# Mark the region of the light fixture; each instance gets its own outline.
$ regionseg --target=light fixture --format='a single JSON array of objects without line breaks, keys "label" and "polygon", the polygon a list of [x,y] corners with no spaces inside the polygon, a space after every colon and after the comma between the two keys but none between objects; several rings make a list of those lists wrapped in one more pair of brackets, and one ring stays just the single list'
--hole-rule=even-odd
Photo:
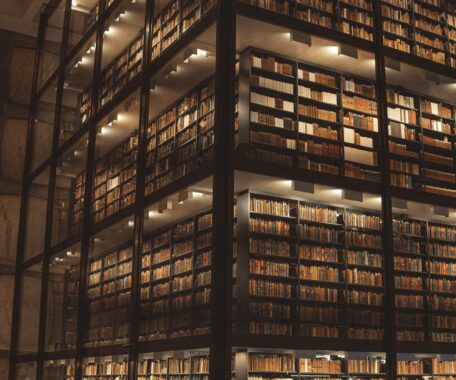
[{"label": "light fixture", "polygon": [[66,254],[68,256],[73,256],[73,252],[71,251],[67,251]]},{"label": "light fixture", "polygon": [[363,193],[358,191],[348,190],[343,190],[342,193],[342,199],[359,202],[363,202]]},{"label": "light fixture", "polygon": [[183,204],[185,200],[189,199],[188,198],[188,192],[186,191],[182,191],[178,193],[178,204]]},{"label": "light fixture", "polygon": [[91,54],[94,50],[95,52],[96,43],[94,42],[89,48],[86,52],[87,54]]},{"label": "light fixture", "polygon": [[114,113],[110,115],[107,120],[107,124],[108,126],[112,126],[114,121],[117,121],[118,119],[118,113]]},{"label": "light fixture", "polygon": [[83,62],[83,58],[81,57],[79,57],[76,62],[74,66],[74,68],[80,67],[78,66]]},{"label": "light fixture", "polygon": [[192,191],[192,199],[199,199],[203,198],[204,194],[201,192],[196,191]]},{"label": "light fixture", "polygon": [[315,190],[315,185],[312,183],[305,182],[301,181],[292,181],[292,190],[302,192],[314,194]]},{"label": "light fixture", "polygon": [[403,210],[407,210],[408,208],[407,201],[402,199],[394,198],[392,198],[392,207],[395,208]]},{"label": "light fixture", "polygon": [[388,57],[385,57],[385,66],[386,68],[400,72],[401,70],[401,66],[400,62],[395,60]]},{"label": "light fixture", "polygon": [[442,84],[441,83],[440,76],[437,74],[432,73],[428,71],[425,71],[425,80],[432,82],[438,85]]},{"label": "light fixture", "polygon": [[133,228],[135,224],[134,220],[129,220],[128,223],[128,227]]},{"label": "light fixture", "polygon": [[103,135],[107,134],[108,130],[108,126],[98,126],[97,129],[97,134]]},{"label": "light fixture", "polygon": [[310,47],[311,45],[311,35],[309,34],[297,31],[292,31],[294,32],[290,32],[290,41],[292,42],[296,42],[304,44]]},{"label": "light fixture", "polygon": [[161,200],[158,205],[158,213],[162,213],[167,210],[172,210],[173,206],[172,201],[167,199],[168,198],[165,198]]},{"label": "light fixture", "polygon": [[338,55],[343,55],[356,59],[358,59],[358,50],[354,47],[345,44],[341,44],[339,47]]},{"label": "light fixture", "polygon": [[125,107],[125,111],[128,112],[131,110],[129,109],[136,107],[139,103],[139,99],[136,97],[132,97],[126,102]]},{"label": "light fixture", "polygon": [[164,70],[164,79],[168,79],[173,72],[176,73],[177,71],[177,65],[175,64],[173,64],[169,66]]},{"label": "light fixture", "polygon": [[115,18],[115,22],[118,22],[122,19],[120,18],[126,14],[126,10],[122,10],[121,13],[120,11],[116,19]]},{"label": "light fixture", "polygon": [[434,206],[433,209],[433,214],[437,216],[442,216],[448,218],[449,216],[449,208],[441,206]]}]

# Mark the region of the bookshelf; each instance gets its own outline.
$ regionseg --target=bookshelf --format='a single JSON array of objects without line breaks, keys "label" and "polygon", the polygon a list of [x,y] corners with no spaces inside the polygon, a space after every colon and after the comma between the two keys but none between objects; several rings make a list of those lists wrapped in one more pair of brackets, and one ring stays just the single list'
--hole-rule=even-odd
[{"label": "bookshelf", "polygon": [[93,197],[93,219],[95,223],[99,222],[133,203],[135,199],[136,181],[137,135],[137,131],[133,131],[132,135],[95,162],[94,184]]},{"label": "bookshelf", "polygon": [[386,375],[385,354],[325,352],[326,353],[306,352],[297,354],[283,353],[256,353],[250,352],[248,359],[248,379],[261,380],[276,378],[282,378],[286,379],[297,378],[302,378],[314,380],[323,379],[336,379],[349,378],[360,379],[364,378],[379,379],[385,379]]},{"label": "bookshelf", "polygon": [[67,362],[63,361],[51,361],[44,364],[43,378],[46,380],[75,380],[75,367],[74,363]]},{"label": "bookshelf", "polygon": [[363,40],[373,41],[373,0],[325,0],[321,1],[315,0],[243,0],[249,4],[273,12],[287,15],[305,22],[341,32]]},{"label": "bookshelf", "polygon": [[[127,245],[103,254],[89,261],[87,284],[87,295],[88,301],[89,323],[85,339],[85,345],[88,347],[117,343],[125,343],[129,335],[129,317],[128,312],[130,308],[131,298],[132,276],[132,249],[131,245]],[[97,372],[92,375],[98,375]]]},{"label": "bookshelf", "polygon": [[152,23],[151,60],[155,60],[159,57],[174,43],[185,34],[204,17],[204,16],[215,4],[215,0],[172,0],[162,9],[155,15]]},{"label": "bookshelf", "polygon": [[171,225],[146,237],[141,260],[141,288],[140,340],[153,340],[208,333],[210,318],[212,235],[212,215],[210,211],[206,211]]},{"label": "bookshelf", "polygon": [[65,271],[64,280],[63,316],[62,331],[61,335],[63,339],[62,345],[64,349],[70,349],[74,348],[76,344],[77,322],[77,313],[79,294],[78,295],[79,287],[79,266],[73,266]]},{"label": "bookshelf", "polygon": [[96,360],[87,360],[83,363],[82,370],[82,379],[85,380],[101,379],[114,380],[124,380],[128,379],[128,360],[124,359],[100,359],[96,358]]},{"label": "bookshelf", "polygon": [[245,318],[250,334],[294,335],[329,338],[343,338],[367,340],[382,340],[384,311],[383,255],[381,248],[381,224],[380,215],[374,212],[337,207],[294,199],[287,199],[265,194],[243,193],[236,202],[241,211],[246,208],[248,212],[240,211],[248,220],[248,234],[241,230],[247,224],[242,219],[238,219],[238,278],[244,270],[248,272],[248,290],[238,286],[238,299],[249,304],[248,318],[239,313],[238,318]]},{"label": "bookshelf", "polygon": [[146,196],[156,190],[166,186],[178,179],[196,170],[211,159],[214,140],[214,111],[215,107],[214,88],[214,80],[211,76],[196,87],[149,122],[147,133],[146,174]]},{"label": "bookshelf", "polygon": [[456,196],[455,157],[453,148],[455,140],[454,107],[444,103],[395,88],[388,88],[387,92],[388,110],[388,128],[389,144],[391,155],[390,165],[391,175],[391,182],[393,186],[411,189],[417,189],[427,192],[452,197]]},{"label": "bookshelf", "polygon": [[375,99],[375,86],[373,82],[348,75],[329,71],[309,64],[255,49],[250,49],[241,54],[241,81],[246,81],[250,85],[239,94],[240,110],[240,144],[250,144],[248,151],[252,158],[307,170],[376,182],[380,179],[378,164],[379,139],[378,132],[377,103]]},{"label": "bookshelf", "polygon": [[454,314],[456,310],[454,298],[454,292],[456,284],[455,278],[456,248],[455,227],[448,225],[410,219],[405,216],[396,216],[393,221],[394,233],[395,306],[396,310],[397,338],[401,341],[417,341],[452,342],[456,341],[456,328]]},{"label": "bookshelf", "polygon": [[112,100],[115,95],[130,81],[140,73],[142,68],[141,66],[143,55],[143,31],[142,29],[129,45],[116,57],[108,64],[101,74],[101,88],[99,96],[99,104],[102,107]]}]

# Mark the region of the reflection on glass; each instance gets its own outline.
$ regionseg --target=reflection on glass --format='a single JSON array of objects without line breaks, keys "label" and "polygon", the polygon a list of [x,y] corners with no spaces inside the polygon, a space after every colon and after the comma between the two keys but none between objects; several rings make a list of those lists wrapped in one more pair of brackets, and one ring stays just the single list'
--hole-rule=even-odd
[{"label": "reflection on glass", "polygon": [[104,219],[133,204],[135,200],[136,180],[137,138],[139,119],[139,91],[136,91],[133,95],[120,105],[98,125],[98,132],[96,140],[94,190],[93,217],[95,222],[99,222]]},{"label": "reflection on glass", "polygon": [[16,380],[35,380],[36,378],[37,364],[36,362],[26,362],[22,363],[18,363],[16,366]]},{"label": "reflection on glass", "polygon": [[57,91],[57,82],[53,81],[42,96],[38,99],[34,123],[34,127],[32,157],[32,172],[40,166],[46,160],[50,158],[52,148],[55,114],[55,110]]},{"label": "reflection on glass", "polygon": [[129,333],[129,315],[131,306],[132,268],[132,256],[133,248],[132,243],[134,227],[133,215],[96,234],[91,240],[91,245],[89,255],[87,286],[88,310],[88,325],[86,329],[85,343],[87,347],[91,347],[112,344],[121,344],[128,341]]},{"label": "reflection on glass", "polygon": [[147,130],[146,183],[145,194],[149,195],[154,191],[169,185],[179,179],[197,171],[208,167],[207,163],[211,161],[214,138],[214,112],[215,106],[213,73],[215,69],[215,27],[212,27],[196,39],[186,50],[173,57],[170,66],[154,75],[151,79],[151,87],[149,107],[149,122]]},{"label": "reflection on glass", "polygon": [[44,367],[43,376],[44,380],[75,380],[75,360],[52,360],[44,362]]},{"label": "reflection on glass", "polygon": [[46,324],[45,351],[61,351],[75,348],[76,340],[79,280],[80,244],[76,244],[63,251],[58,253],[51,258],[49,266]]},{"label": "reflection on glass", "polygon": [[47,168],[33,180],[30,186],[27,210],[27,222],[25,234],[25,250],[24,259],[27,260],[43,252],[44,248],[44,245],[46,226],[48,193],[50,170],[48,166]]},{"label": "reflection on glass", "polygon": [[78,0],[72,1],[71,8],[70,21],[68,45],[68,51],[72,50],[84,36],[85,34],[95,22],[98,17],[98,0]]},{"label": "reflection on glass", "polygon": [[85,175],[87,155],[87,144],[88,146],[87,134],[80,139],[59,158],[57,163],[56,186],[54,197],[52,239],[52,243],[56,244],[62,241],[68,237],[81,232],[83,218],[85,183]]},{"label": "reflection on glass", "polygon": [[47,22],[44,35],[44,39],[41,51],[39,71],[38,74],[38,88],[40,88],[51,76],[56,70],[60,62],[60,57],[62,42],[66,0],[62,0],[52,7],[52,13]]},{"label": "reflection on glass", "polygon": [[143,28],[144,24],[145,0],[137,0],[133,2],[127,1],[123,2],[114,10],[112,15],[106,23],[103,38],[102,67],[101,79],[102,83],[99,100],[101,107],[108,103],[124,86],[141,72],[142,67],[143,47]]},{"label": "reflection on glass", "polygon": [[95,34],[93,34],[87,40],[81,48],[73,57],[65,69],[65,75],[63,91],[61,121],[59,136],[59,145],[67,140],[89,120],[93,115],[93,111],[91,93],[91,85],[94,73],[94,61],[96,46]]},{"label": "reflection on glass", "polygon": [[18,353],[38,353],[38,343],[41,294],[42,268],[42,262],[25,270],[21,275],[20,313],[18,337]]},{"label": "reflection on glass", "polygon": [[127,356],[120,356],[116,355],[114,356],[98,357],[86,358],[83,360],[82,377],[83,380],[89,380],[95,378],[115,377],[115,379],[120,380],[128,380],[128,360]]},{"label": "reflection on glass", "polygon": [[145,211],[143,250],[141,260],[141,281],[140,340],[155,340],[209,333],[211,292],[212,222],[212,183],[210,177],[190,187],[170,196],[148,207]]}]

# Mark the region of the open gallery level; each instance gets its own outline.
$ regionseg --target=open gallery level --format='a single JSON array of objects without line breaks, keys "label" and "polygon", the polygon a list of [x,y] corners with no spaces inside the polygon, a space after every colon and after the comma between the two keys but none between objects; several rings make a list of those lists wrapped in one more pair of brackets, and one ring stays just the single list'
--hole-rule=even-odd
[{"label": "open gallery level", "polygon": [[[67,380],[343,380],[456,380],[456,6],[449,0],[51,0],[41,16],[39,40],[36,50],[32,106],[28,136],[16,271],[10,379]],[[59,38],[50,43],[47,34],[59,31]]]}]

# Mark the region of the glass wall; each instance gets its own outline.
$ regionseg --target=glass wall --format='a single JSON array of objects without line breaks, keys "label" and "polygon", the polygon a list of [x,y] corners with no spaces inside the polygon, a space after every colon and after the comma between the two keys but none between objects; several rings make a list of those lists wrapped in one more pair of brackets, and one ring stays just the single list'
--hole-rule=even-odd
[{"label": "glass wall", "polygon": [[87,304],[88,326],[86,326],[84,339],[86,347],[92,347],[113,344],[122,344],[127,343],[130,335],[130,316],[132,305],[132,281],[134,222],[133,215],[130,215],[119,222],[104,229],[92,236],[89,255],[87,286]]},{"label": "glass wall", "polygon": [[132,205],[136,198],[136,165],[138,145],[139,110],[140,103],[139,98],[139,89],[126,99],[98,124],[96,140],[92,215],[95,224],[105,219]]},{"label": "glass wall", "polygon": [[78,0],[72,2],[71,7],[70,21],[69,32],[68,47],[68,51],[71,51],[84,37],[87,32],[93,25],[98,18],[98,0]]},{"label": "glass wall", "polygon": [[94,75],[94,61],[96,46],[96,34],[94,33],[87,37],[86,41],[74,55],[70,59],[70,63],[66,66],[63,91],[59,138],[59,144],[64,143],[88,121],[93,115],[94,111],[92,101],[92,83]]},{"label": "glass wall", "polygon": [[46,318],[45,343],[45,351],[61,351],[75,348],[76,340],[77,319],[79,295],[80,257],[80,244],[78,243],[52,256],[49,265]]},{"label": "glass wall", "polygon": [[37,87],[39,89],[55,72],[60,62],[60,58],[62,42],[63,31],[65,10],[66,0],[61,0],[54,5],[56,6],[51,8],[52,12],[48,20],[45,28],[44,39],[41,52],[40,62]]},{"label": "glass wall", "polygon": [[30,186],[28,199],[26,229],[25,234],[25,245],[24,260],[28,260],[37,255],[43,253],[45,240],[47,209],[49,184],[50,169],[48,165],[36,178],[34,178]]},{"label": "glass wall", "polygon": [[16,380],[36,380],[37,363],[35,362],[24,362],[16,365]]},{"label": "glass wall", "polygon": [[71,147],[66,150],[58,159],[54,199],[53,215],[52,244],[56,244],[64,240],[81,232],[83,222],[84,200],[85,189],[88,139],[88,135],[85,134]]},{"label": "glass wall", "polygon": [[75,360],[52,360],[44,362],[44,367],[43,376],[44,380],[75,380]]},{"label": "glass wall", "polygon": [[[20,306],[19,325],[18,338],[17,353],[22,354],[32,354],[38,352],[38,341],[40,314],[41,290],[43,264],[41,263],[34,265],[26,270],[21,275],[21,283]],[[20,376],[18,379],[22,379]]]},{"label": "glass wall", "polygon": [[55,111],[57,91],[57,82],[55,79],[49,86],[37,102],[37,106],[33,128],[34,128],[32,158],[31,170],[32,172],[45,162],[45,160],[50,159],[52,151],[53,136],[54,130]]}]

